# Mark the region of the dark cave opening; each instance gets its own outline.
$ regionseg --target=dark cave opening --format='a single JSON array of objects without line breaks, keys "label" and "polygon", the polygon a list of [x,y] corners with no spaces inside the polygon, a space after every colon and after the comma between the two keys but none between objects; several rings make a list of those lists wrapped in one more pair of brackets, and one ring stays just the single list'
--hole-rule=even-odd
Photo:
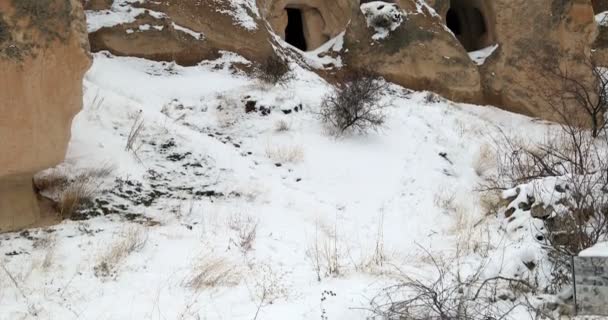
[{"label": "dark cave opening", "polygon": [[285,41],[295,47],[303,51],[307,51],[307,44],[306,39],[304,33],[304,27],[302,13],[301,9],[293,8],[286,8],[288,16],[288,21],[287,26],[285,32]]},{"label": "dark cave opening", "polygon": [[451,0],[450,8],[446,15],[446,24],[450,30],[454,33],[463,46],[468,51],[473,51],[481,49],[486,46],[488,29],[485,18],[481,10],[475,6],[472,0]]}]

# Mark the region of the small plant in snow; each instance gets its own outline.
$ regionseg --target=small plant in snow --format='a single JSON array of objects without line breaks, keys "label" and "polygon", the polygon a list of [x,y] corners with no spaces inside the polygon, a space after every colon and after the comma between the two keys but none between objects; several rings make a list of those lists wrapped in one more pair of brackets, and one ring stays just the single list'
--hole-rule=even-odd
[{"label": "small plant in snow", "polygon": [[354,75],[351,80],[335,88],[334,91],[325,97],[321,105],[320,118],[332,130],[335,135],[341,135],[350,132],[366,133],[369,131],[377,131],[384,125],[386,117],[384,110],[387,107],[379,102],[386,87],[386,83],[380,78],[364,72],[360,73]]},{"label": "small plant in snow", "polygon": [[236,232],[238,239],[234,241],[244,253],[250,251],[253,247],[257,235],[257,231],[258,221],[251,216],[237,215],[232,215],[228,223],[230,229]]},{"label": "small plant in snow", "polygon": [[143,117],[141,109],[135,116],[134,120],[128,135],[126,144],[125,151],[130,151],[137,157],[138,157],[137,153],[143,144],[140,141],[139,137],[142,132],[144,128],[144,122]]},{"label": "small plant in snow", "polygon": [[130,255],[135,252],[142,250],[147,242],[148,238],[147,232],[140,227],[132,227],[127,229],[126,229],[121,233],[119,238],[112,243],[107,250],[100,255],[98,262],[95,266],[94,269],[95,276],[99,278],[116,278],[118,268],[123,261]]},{"label": "small plant in snow", "polygon": [[233,286],[238,284],[241,280],[241,274],[236,265],[227,259],[211,255],[207,255],[196,260],[192,268],[191,275],[185,280],[184,285],[186,287],[196,291],[200,291],[207,288],[214,288],[220,286]]},{"label": "small plant in snow", "polygon": [[286,120],[280,120],[275,123],[275,131],[278,132],[286,132],[290,130],[290,127]]},{"label": "small plant in snow", "polygon": [[284,163],[297,163],[301,162],[304,158],[304,153],[302,147],[297,145],[292,146],[278,146],[274,147],[268,146],[266,150],[266,156],[274,162],[283,164]]},{"label": "small plant in snow", "polygon": [[293,78],[293,74],[290,72],[292,71],[288,61],[280,56],[273,54],[261,63],[257,67],[255,74],[259,79],[266,83],[275,85],[280,84],[287,82]]}]

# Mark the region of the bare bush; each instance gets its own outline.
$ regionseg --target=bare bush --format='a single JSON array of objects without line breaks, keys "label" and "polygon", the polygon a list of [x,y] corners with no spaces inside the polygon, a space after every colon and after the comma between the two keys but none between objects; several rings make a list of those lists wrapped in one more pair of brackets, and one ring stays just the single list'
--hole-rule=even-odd
[{"label": "bare bush", "polygon": [[317,280],[320,282],[323,277],[337,277],[341,275],[343,266],[340,261],[343,254],[343,250],[341,245],[338,240],[337,229],[337,222],[334,226],[334,230],[330,232],[326,232],[322,235],[319,234],[319,226],[317,223],[314,242],[309,247],[306,253],[312,264],[317,276]]},{"label": "bare bush", "polygon": [[585,61],[587,69],[591,70],[591,75],[583,74],[579,74],[572,72],[566,67],[559,66],[547,63],[543,64],[543,71],[542,78],[552,80],[557,80],[558,86],[550,86],[541,88],[541,93],[547,107],[554,112],[562,125],[564,130],[567,131],[572,128],[589,127],[593,138],[597,138],[603,132],[606,127],[606,122],[605,115],[608,110],[608,73],[606,69],[597,66],[591,58]]},{"label": "bare bush", "polygon": [[140,110],[135,116],[134,120],[128,135],[125,148],[125,151],[130,151],[137,157],[138,157],[137,153],[143,144],[140,141],[140,136],[144,128],[143,112]]},{"label": "bare bush", "polygon": [[228,223],[230,229],[236,232],[238,238],[235,242],[242,251],[247,252],[254,248],[253,247],[257,234],[258,221],[251,216],[237,215],[232,215]]},{"label": "bare bush", "polygon": [[255,74],[257,78],[263,81],[263,82],[275,85],[287,82],[293,77],[289,63],[287,60],[277,55],[273,54],[267,58],[257,66]]},{"label": "bare bush", "polygon": [[242,276],[237,267],[227,259],[217,257],[210,255],[198,258],[193,267],[193,269],[190,276],[185,280],[184,285],[186,287],[198,291],[208,288],[214,288],[220,286],[232,286],[237,285],[240,281]]},{"label": "bare bush", "polygon": [[506,307],[495,302],[508,299],[501,296],[499,288],[503,287],[515,291],[521,290],[529,292],[534,290],[533,286],[522,280],[508,278],[499,276],[490,278],[483,278],[483,264],[467,276],[463,275],[458,264],[433,256],[427,251],[428,256],[433,265],[437,276],[430,280],[415,278],[401,272],[401,278],[397,284],[386,288],[370,302],[370,312],[384,319],[433,320],[472,320],[503,319],[518,305],[507,301]]},{"label": "bare bush", "polygon": [[118,268],[125,259],[133,253],[142,250],[146,245],[148,238],[147,231],[141,227],[130,227],[121,232],[119,238],[109,245],[106,251],[99,256],[98,261],[94,268],[95,276],[102,278],[116,278]]},{"label": "bare bush", "polygon": [[286,132],[290,130],[290,126],[288,122],[284,120],[280,120],[275,123],[275,131],[278,132]]},{"label": "bare bush", "polygon": [[351,80],[347,81],[343,84],[334,88],[333,92],[324,97],[321,107],[320,114],[321,121],[331,128],[334,134],[339,135],[350,132],[366,133],[370,131],[377,131],[384,125],[386,117],[384,110],[387,106],[380,103],[382,94],[386,88],[386,83],[381,79],[375,76],[365,73],[360,73],[353,76]]},{"label": "bare bush", "polygon": [[88,204],[90,204],[98,190],[102,180],[111,175],[114,169],[112,165],[104,165],[97,168],[86,168],[80,170],[70,178],[66,171],[58,169],[53,169],[38,175],[34,178],[34,184],[38,192],[48,195],[55,201],[56,208],[62,218],[67,219],[72,218],[77,211]]},{"label": "bare bush", "polygon": [[283,272],[277,272],[269,264],[263,264],[255,267],[259,270],[254,282],[253,295],[258,302],[258,306],[253,319],[257,319],[262,308],[273,303],[278,300],[283,299],[287,299],[289,295],[289,288],[285,285],[287,273]]},{"label": "bare bush", "polygon": [[266,149],[266,156],[274,162],[277,163],[297,163],[301,162],[304,158],[304,152],[302,147],[298,145],[287,145],[283,146],[268,146]]}]

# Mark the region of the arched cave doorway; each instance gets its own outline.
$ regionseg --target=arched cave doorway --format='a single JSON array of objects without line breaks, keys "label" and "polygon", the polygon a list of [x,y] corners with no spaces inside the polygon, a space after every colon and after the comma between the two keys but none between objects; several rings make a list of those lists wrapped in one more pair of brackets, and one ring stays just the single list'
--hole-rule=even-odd
[{"label": "arched cave doorway", "polygon": [[304,24],[301,10],[296,8],[286,8],[288,18],[288,22],[285,31],[285,41],[295,47],[303,51],[307,51],[308,47],[304,32]]},{"label": "arched cave doorway", "polygon": [[289,5],[284,9],[287,16],[287,23],[285,29],[284,28],[285,34],[284,40],[293,46],[303,51],[308,51],[316,49],[322,45],[330,39],[325,30],[325,21],[321,12],[318,8],[297,4],[299,5]]},{"label": "arched cave doorway", "polygon": [[488,28],[488,19],[481,10],[481,1],[477,0],[450,0],[450,8],[447,13],[445,21],[447,26],[455,35],[467,51],[475,51],[483,48],[491,44],[491,41]]}]

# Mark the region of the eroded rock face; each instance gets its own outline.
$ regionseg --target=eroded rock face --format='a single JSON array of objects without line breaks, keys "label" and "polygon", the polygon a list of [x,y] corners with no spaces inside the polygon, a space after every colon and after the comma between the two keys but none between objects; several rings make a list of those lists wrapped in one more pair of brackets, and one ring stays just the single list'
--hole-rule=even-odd
[{"label": "eroded rock face", "polygon": [[485,102],[516,112],[551,120],[560,120],[548,106],[545,93],[540,92],[549,88],[559,88],[559,79],[547,75],[547,69],[555,69],[560,67],[583,82],[591,83],[591,70],[589,66],[591,47],[596,35],[596,26],[591,2],[587,0],[555,1],[550,0],[522,1],[501,0],[499,1],[488,1],[489,7],[487,21],[494,21],[493,27],[495,40],[499,47],[481,68]]},{"label": "eroded rock face", "polygon": [[[434,91],[456,101],[496,105],[508,110],[557,121],[537,89],[555,87],[557,79],[538,79],[545,66],[568,68],[568,73],[585,78],[591,75],[588,63],[591,56],[591,45],[598,34],[593,11],[602,7],[604,2],[588,0],[399,0],[385,1],[385,5],[396,5],[403,14],[403,22],[385,36],[379,36],[360,8],[361,4],[370,5],[384,5],[380,2],[364,0],[257,0],[237,1],[225,0],[205,1],[183,0],[129,2],[129,6],[139,11],[134,21],[94,30],[90,36],[93,51],[108,50],[115,54],[178,62],[186,66],[217,57],[219,50],[233,51],[253,61],[263,62],[279,45],[276,40],[281,38],[302,51],[315,50],[328,40],[345,32],[344,48],[341,52],[346,69],[369,68],[390,80],[413,89]],[[124,9],[118,0],[88,0],[87,5],[93,10],[110,7],[113,11]],[[491,46],[498,46],[480,67],[467,53]],[[603,41],[597,41],[595,58],[604,60]]]},{"label": "eroded rock face", "polygon": [[0,232],[17,229],[34,224],[40,219],[40,212],[32,181],[33,175],[40,170],[56,165],[63,161],[70,137],[72,118],[82,107],[82,79],[90,63],[84,15],[79,0],[2,0],[0,4],[0,86],[0,166]]},{"label": "eroded rock face", "polygon": [[136,16],[135,21],[110,27],[104,27],[94,31],[90,36],[91,48],[93,52],[107,50],[116,55],[141,57],[161,61],[174,61],[183,65],[193,65],[203,60],[217,58],[219,49],[236,52],[251,60],[261,60],[272,53],[271,38],[257,12],[253,12],[250,8],[234,4],[231,0],[198,1],[168,0],[166,1],[149,1],[131,4],[137,9],[146,9]]},{"label": "eroded rock face", "polygon": [[[477,68],[461,45],[454,36],[445,26],[441,17],[421,1],[413,0],[396,1],[398,6],[404,13],[404,21],[395,29],[389,32],[385,38],[376,36],[377,28],[368,24],[368,20],[359,9],[355,11],[345,36],[346,62],[350,66],[374,71],[392,81],[413,89],[435,91],[451,99],[463,101],[481,102],[481,89],[480,76]],[[365,5],[386,6],[381,2],[372,2]]]},{"label": "eroded rock face", "polygon": [[593,58],[595,63],[599,66],[608,67],[608,25],[601,25],[598,29],[598,36],[595,41],[593,47]]}]

